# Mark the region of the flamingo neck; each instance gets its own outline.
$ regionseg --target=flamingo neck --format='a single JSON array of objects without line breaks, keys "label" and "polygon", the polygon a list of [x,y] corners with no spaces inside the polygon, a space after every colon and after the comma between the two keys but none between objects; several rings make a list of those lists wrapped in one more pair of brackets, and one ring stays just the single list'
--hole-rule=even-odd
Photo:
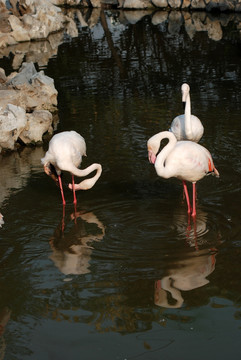
[{"label": "flamingo neck", "polygon": [[185,106],[185,114],[184,112],[185,118],[185,131],[186,137],[187,139],[191,139],[192,134],[191,117],[191,105],[190,94],[188,93],[186,97]]},{"label": "flamingo neck", "polygon": [[[87,176],[87,175],[96,170],[96,174],[91,178],[86,179],[79,183],[80,184],[75,184],[75,190],[86,190],[92,188],[96,182],[99,178],[102,172],[102,166],[99,164],[95,163],[84,169],[75,169],[75,172],[72,171],[73,175],[75,175],[81,177]],[[69,184],[69,188],[73,189],[72,188],[72,184]]]},{"label": "flamingo neck", "polygon": [[170,153],[174,148],[177,142],[177,140],[174,134],[168,131],[165,131],[155,135],[156,137],[155,141],[160,143],[159,144],[158,150],[159,150],[161,143],[163,139],[167,138],[169,141],[160,152],[156,158],[155,167],[158,175],[164,178],[168,178],[172,176],[172,169],[169,168],[165,163],[167,158]]},{"label": "flamingo neck", "polygon": [[173,280],[171,277],[167,276],[161,279],[161,283],[162,289],[166,292],[168,291],[171,295],[174,300],[176,300],[176,303],[174,304],[169,304],[168,300],[167,299],[167,295],[162,299],[162,303],[161,305],[167,308],[180,308],[182,305],[184,300],[182,298],[180,290],[177,289],[171,285],[171,284]]}]

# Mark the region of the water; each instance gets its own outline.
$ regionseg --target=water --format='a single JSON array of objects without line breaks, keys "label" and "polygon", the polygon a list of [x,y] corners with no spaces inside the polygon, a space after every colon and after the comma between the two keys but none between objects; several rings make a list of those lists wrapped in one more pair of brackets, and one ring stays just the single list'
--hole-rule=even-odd
[{"label": "water", "polygon": [[[83,26],[83,20],[92,25],[88,12],[82,19],[79,12],[74,12],[79,34],[76,38],[64,37],[55,55],[45,65],[37,64],[54,80],[58,93],[59,122],[57,131],[74,129],[83,135],[87,144],[87,158],[83,159],[82,168],[99,161],[103,167],[103,174],[92,190],[77,193],[78,202],[76,209],[72,203],[72,193],[65,188],[67,204],[63,212],[59,190],[43,171],[40,160],[49,145],[22,149],[10,154],[1,155],[1,209],[5,222],[0,231],[0,321],[1,325],[0,354],[5,359],[85,359],[175,359],[177,355],[181,359],[239,359],[241,354],[239,343],[240,336],[241,304],[240,266],[241,246],[240,204],[241,198],[240,165],[241,104],[240,85],[240,42],[237,18],[195,15],[195,22],[188,22],[188,14],[168,18],[164,13],[134,12],[104,11],[94,26]],[[209,149],[220,173],[220,178],[208,177],[198,183],[197,221],[188,218],[180,181],[176,179],[165,180],[158,177],[147,159],[146,140],[155,133],[167,129],[175,116],[182,113],[180,85],[187,81],[191,88],[192,112],[202,120],[205,130],[201,143]],[[10,72],[13,58],[9,55],[0,61],[0,65]],[[198,18],[201,31],[190,32],[190,25],[197,24]],[[220,39],[211,29],[218,27],[222,30]],[[156,20],[160,14],[165,17],[162,24]],[[70,180],[69,174],[64,174],[65,183]],[[213,24],[207,32],[207,24]]]}]

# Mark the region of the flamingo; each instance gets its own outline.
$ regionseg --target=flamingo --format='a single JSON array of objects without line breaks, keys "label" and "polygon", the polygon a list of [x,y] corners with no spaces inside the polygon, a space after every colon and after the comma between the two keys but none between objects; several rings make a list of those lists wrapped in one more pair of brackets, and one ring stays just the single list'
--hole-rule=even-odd
[{"label": "flamingo", "polygon": [[185,106],[185,113],[174,118],[171,125],[170,130],[176,137],[178,141],[183,140],[190,140],[195,142],[199,142],[203,134],[204,130],[203,126],[199,118],[191,114],[190,88],[188,84],[184,83],[181,87],[182,97],[182,101]]},{"label": "flamingo", "polygon": [[[188,214],[191,214],[191,207],[187,188],[186,181],[192,182],[193,186],[193,199],[192,216],[196,217],[196,182],[208,174],[212,174],[219,178],[219,171],[215,168],[211,154],[206,148],[192,141],[178,141],[173,133],[168,131],[163,131],[153,136],[148,140],[147,144],[149,161],[154,164],[157,173],[160,177],[167,178],[175,177],[182,180],[188,208]],[[168,142],[157,156],[162,140],[168,138]]]},{"label": "flamingo", "polygon": [[[81,135],[74,131],[64,131],[53,136],[49,143],[49,148],[45,155],[41,160],[41,161],[44,166],[45,173],[53,178],[60,187],[63,204],[64,206],[66,203],[63,190],[61,175],[62,171],[69,171],[72,175],[72,184],[67,185],[73,192],[74,205],[77,201],[75,191],[78,190],[86,190],[92,188],[100,176],[102,171],[102,168],[100,164],[95,163],[83,170],[78,168],[80,165],[82,160],[82,156],[86,156],[86,144],[84,139]],[[94,171],[97,170],[96,175],[91,178],[86,179],[78,184],[74,184],[74,176],[84,177]]]}]

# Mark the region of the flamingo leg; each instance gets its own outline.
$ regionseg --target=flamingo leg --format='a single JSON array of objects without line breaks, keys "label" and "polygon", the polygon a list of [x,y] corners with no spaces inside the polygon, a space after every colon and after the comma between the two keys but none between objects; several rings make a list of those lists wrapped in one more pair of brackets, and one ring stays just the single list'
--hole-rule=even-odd
[{"label": "flamingo leg", "polygon": [[63,206],[62,221],[62,222],[61,226],[62,224],[61,228],[63,234],[65,227],[65,206]]},{"label": "flamingo leg", "polygon": [[77,201],[75,191],[74,174],[73,176],[72,174],[72,183],[73,197],[73,203],[76,204],[77,204]]},{"label": "flamingo leg", "polygon": [[193,204],[192,217],[196,217],[196,184],[194,181],[193,186]]},{"label": "flamingo leg", "polygon": [[65,201],[63,189],[61,177],[62,176],[58,175],[59,184],[61,192],[62,199],[64,207],[66,205],[66,201]]},{"label": "flamingo leg", "polygon": [[183,179],[183,189],[185,194],[188,210],[188,214],[192,213],[191,212],[190,198],[189,200],[189,198],[187,186],[185,181]]}]

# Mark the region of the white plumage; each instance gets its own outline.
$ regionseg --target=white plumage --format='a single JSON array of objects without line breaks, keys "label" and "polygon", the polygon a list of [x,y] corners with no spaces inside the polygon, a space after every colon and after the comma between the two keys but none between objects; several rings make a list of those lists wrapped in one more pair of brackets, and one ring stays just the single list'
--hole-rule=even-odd
[{"label": "white plumage", "polygon": [[190,88],[188,84],[184,83],[181,88],[182,94],[182,100],[185,105],[185,113],[174,118],[171,125],[170,130],[176,137],[178,141],[183,140],[190,140],[196,142],[198,142],[201,138],[203,136],[204,130],[203,126],[199,118],[191,114]]},{"label": "white plumage", "polygon": [[[218,172],[214,165],[212,157],[209,151],[201,145],[191,141],[179,141],[178,143],[174,134],[168,131],[163,131],[151,137],[148,141],[147,145],[148,149],[149,161],[154,164],[157,173],[160,177],[167,178],[175,177],[183,181],[183,184],[188,207],[188,212],[191,213],[191,208],[187,188],[185,181],[189,181],[193,183],[193,205],[192,216],[196,216],[196,208],[195,204],[196,196],[196,192],[195,183],[210,173],[214,175],[219,176]],[[166,138],[169,140],[168,144],[162,149],[158,155],[157,154],[161,145],[161,141]]]},{"label": "white plumage", "polygon": [[[100,176],[102,171],[101,165],[95,163],[83,170],[78,168],[82,161],[82,157],[86,155],[86,144],[84,139],[81,135],[74,131],[64,131],[53,136],[49,144],[49,148],[44,157],[40,160],[44,166],[45,173],[50,176],[57,182],[59,182],[60,187],[62,196],[63,204],[65,203],[61,178],[61,171],[69,171],[72,175],[72,184],[69,184],[69,188],[73,190],[74,202],[75,204],[77,202],[75,194],[75,190],[85,190],[89,189],[94,186],[94,185]],[[97,171],[95,176],[91,178],[85,180],[78,184],[74,184],[74,176],[84,177],[95,170]],[[52,168],[53,166],[57,174],[57,178],[55,175]]]}]

